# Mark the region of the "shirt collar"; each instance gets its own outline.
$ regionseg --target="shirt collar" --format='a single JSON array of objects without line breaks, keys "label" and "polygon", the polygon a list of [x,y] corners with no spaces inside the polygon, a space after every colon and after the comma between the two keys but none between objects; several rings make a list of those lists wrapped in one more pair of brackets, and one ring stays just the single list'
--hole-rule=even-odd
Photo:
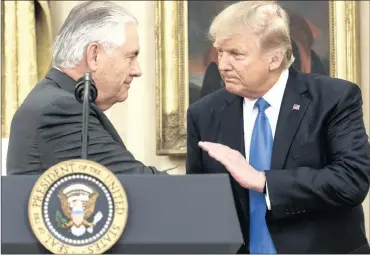
[{"label": "shirt collar", "polygon": [[278,110],[280,110],[280,108],[284,93],[288,79],[289,75],[289,71],[290,70],[286,69],[281,74],[277,82],[276,83],[263,97],[270,105],[273,109]]}]

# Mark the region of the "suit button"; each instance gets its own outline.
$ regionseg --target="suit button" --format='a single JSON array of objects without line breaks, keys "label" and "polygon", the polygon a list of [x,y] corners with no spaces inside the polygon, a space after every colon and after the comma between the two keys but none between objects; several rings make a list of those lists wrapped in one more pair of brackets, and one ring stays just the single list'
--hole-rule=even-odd
[{"label": "suit button", "polygon": [[296,211],[299,215],[301,213],[301,209],[299,208],[297,208]]},{"label": "suit button", "polygon": [[289,209],[286,209],[285,212],[286,215],[289,215],[290,214]]},{"label": "suit button", "polygon": [[305,208],[302,208],[302,211],[303,213],[306,212]]},{"label": "suit button", "polygon": [[293,214],[294,216],[295,212],[293,207],[291,210],[291,214]]}]

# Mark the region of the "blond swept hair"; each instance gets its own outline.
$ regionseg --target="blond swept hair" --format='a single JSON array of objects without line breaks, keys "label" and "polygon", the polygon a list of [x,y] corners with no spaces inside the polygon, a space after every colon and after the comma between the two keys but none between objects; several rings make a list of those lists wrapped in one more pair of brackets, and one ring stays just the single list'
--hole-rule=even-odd
[{"label": "blond swept hair", "polygon": [[284,68],[289,68],[294,61],[291,39],[290,40],[289,18],[285,10],[274,1],[243,1],[231,5],[227,7],[213,19],[212,23],[209,30],[209,37],[213,42],[218,37],[229,37],[238,34],[242,34],[244,29],[249,28],[259,39],[258,45],[260,49],[268,51],[273,50],[282,50],[284,54],[283,64]]}]

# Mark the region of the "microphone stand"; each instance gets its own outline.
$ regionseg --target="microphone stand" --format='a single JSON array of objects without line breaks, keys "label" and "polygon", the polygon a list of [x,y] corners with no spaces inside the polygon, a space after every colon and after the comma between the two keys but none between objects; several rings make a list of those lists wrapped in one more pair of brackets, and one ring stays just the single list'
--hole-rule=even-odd
[{"label": "microphone stand", "polygon": [[83,112],[82,133],[82,159],[87,159],[88,153],[89,132],[88,126],[89,122],[89,118],[90,100],[91,99],[90,90],[92,79],[91,73],[88,72],[84,74],[84,83],[83,104]]}]

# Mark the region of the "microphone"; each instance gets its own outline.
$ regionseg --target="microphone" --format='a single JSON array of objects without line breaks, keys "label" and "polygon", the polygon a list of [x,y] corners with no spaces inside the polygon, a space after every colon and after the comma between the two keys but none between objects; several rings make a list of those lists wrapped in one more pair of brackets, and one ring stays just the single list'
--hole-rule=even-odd
[{"label": "microphone", "polygon": [[89,87],[90,89],[90,94],[89,94],[91,103],[92,102],[95,102],[97,95],[97,91],[94,80],[92,78],[91,73],[85,73],[84,76],[83,76],[77,80],[75,88],[75,96],[77,100],[81,103],[83,102],[85,87],[85,81],[90,81]]},{"label": "microphone", "polygon": [[95,102],[97,95],[97,90],[94,82],[92,78],[92,74],[90,72],[86,72],[82,77],[77,80],[75,88],[75,96],[78,101],[83,104],[82,129],[82,159],[87,159],[88,151],[88,144],[89,136],[88,132],[89,116],[89,111],[91,102]]}]

